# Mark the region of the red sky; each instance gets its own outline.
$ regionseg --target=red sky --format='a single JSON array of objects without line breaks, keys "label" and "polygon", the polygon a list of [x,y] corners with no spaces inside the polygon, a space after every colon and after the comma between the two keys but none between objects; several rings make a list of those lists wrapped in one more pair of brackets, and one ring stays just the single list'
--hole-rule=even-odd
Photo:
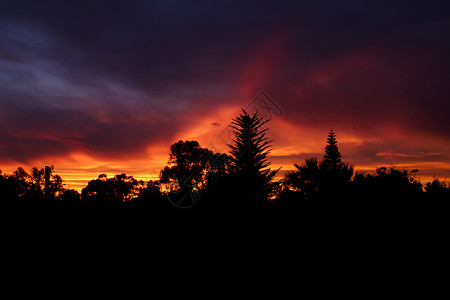
[{"label": "red sky", "polygon": [[331,1],[296,1],[277,3],[261,1],[257,7],[250,2],[234,1],[211,3],[168,1],[161,3],[126,4],[120,1],[62,3],[58,1],[43,1],[38,4],[8,0],[0,13],[0,170],[11,172],[18,167],[53,165],[69,187],[80,188],[103,172],[111,175],[124,172],[143,180],[154,179],[167,162],[170,145],[179,140],[194,139],[215,151],[228,152],[223,136],[229,123],[243,108],[268,113],[253,99],[263,90],[277,108],[269,118],[269,136],[273,139],[272,166],[288,170],[305,157],[322,157],[329,128],[334,128],[343,158],[359,169],[372,170],[385,165],[418,170],[423,182],[436,175],[442,179],[450,177],[449,101],[450,91],[447,81],[449,77],[450,23],[447,14],[449,4],[445,1],[410,1],[404,4],[381,1],[346,1],[344,5]]}]

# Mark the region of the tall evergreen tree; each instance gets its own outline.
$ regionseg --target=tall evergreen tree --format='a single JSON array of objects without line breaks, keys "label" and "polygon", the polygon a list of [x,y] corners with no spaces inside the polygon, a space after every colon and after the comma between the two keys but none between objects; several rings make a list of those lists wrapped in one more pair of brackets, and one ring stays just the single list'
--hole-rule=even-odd
[{"label": "tall evergreen tree", "polygon": [[352,165],[345,163],[341,162],[341,155],[338,148],[335,134],[332,128],[328,134],[327,143],[325,148],[326,152],[323,159],[321,167],[321,187],[322,195],[329,199],[330,199],[330,193],[334,193],[335,196],[340,193],[344,193],[346,186],[350,181],[353,175],[354,169]]},{"label": "tall evergreen tree", "polygon": [[271,191],[271,182],[278,170],[272,170],[268,167],[271,163],[267,161],[267,157],[271,150],[271,141],[266,136],[266,130],[261,127],[268,122],[259,117],[257,113],[250,115],[243,109],[243,113],[234,119],[231,126],[234,130],[234,135],[233,144],[229,145],[230,149],[229,174],[239,178],[245,186],[245,193],[253,198],[254,202],[260,204],[266,202]]},{"label": "tall evergreen tree", "polygon": [[341,159],[341,155],[338,148],[335,134],[333,130],[334,129],[331,129],[328,135],[327,142],[327,144],[325,148],[326,152],[324,156],[323,163],[323,167],[331,171],[333,170],[337,170],[341,169],[342,165]]}]

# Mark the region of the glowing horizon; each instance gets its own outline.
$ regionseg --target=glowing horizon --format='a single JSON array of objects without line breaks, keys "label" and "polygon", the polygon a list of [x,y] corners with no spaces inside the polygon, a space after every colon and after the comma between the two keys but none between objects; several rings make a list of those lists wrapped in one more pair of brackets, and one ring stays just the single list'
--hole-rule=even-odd
[{"label": "glowing horizon", "polygon": [[[2,169],[3,173],[11,173],[19,167],[23,167],[27,172],[34,166],[41,167],[52,164],[55,168],[54,173],[60,175],[64,181],[65,187],[75,189],[79,191],[91,180],[95,179],[101,174],[105,174],[109,177],[123,173],[145,182],[159,179],[159,173],[167,164],[170,144],[166,150],[161,144],[157,152],[147,149],[148,153],[153,153],[152,159],[148,158],[135,159],[131,161],[100,161],[94,157],[90,157],[81,153],[72,154],[67,157],[59,158],[52,163],[50,158],[26,164],[11,164]],[[358,170],[373,174],[377,168],[383,167],[412,170],[419,169],[419,173],[415,176],[424,184],[431,181],[435,178],[445,181],[450,177],[450,163],[434,161],[414,161],[415,158],[431,155],[437,155],[441,153],[426,153],[406,154],[390,152],[377,152],[374,156],[387,157],[392,161],[381,160],[377,162],[365,163],[358,163],[358,160],[348,156],[341,150],[349,145],[359,145],[364,141],[351,136],[342,136],[337,132],[338,145],[343,156],[343,161],[351,164]],[[294,163],[301,164],[305,158],[315,157],[319,159],[323,158],[327,132],[324,132],[321,139],[315,138],[297,148],[290,144],[277,148],[281,144],[274,141],[273,149],[268,159],[271,163],[270,168],[275,169],[282,168],[274,180],[279,180],[284,176],[285,172],[295,170]],[[228,153],[228,149],[220,134],[224,128],[215,126],[210,132],[202,126],[189,130],[188,138],[184,139],[178,135],[172,142],[180,140],[198,140],[202,147],[207,147],[216,152]],[[212,119],[206,118],[204,122],[208,122]],[[394,158],[399,157],[403,162]],[[270,132],[275,131],[269,127]],[[211,136],[216,137],[211,140]]]}]

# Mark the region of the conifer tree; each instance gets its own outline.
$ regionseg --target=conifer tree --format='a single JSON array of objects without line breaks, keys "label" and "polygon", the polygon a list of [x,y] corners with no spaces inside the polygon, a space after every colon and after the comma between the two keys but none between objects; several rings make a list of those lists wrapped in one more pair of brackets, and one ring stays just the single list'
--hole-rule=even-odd
[{"label": "conifer tree", "polygon": [[268,167],[271,163],[267,161],[267,157],[271,150],[271,141],[265,136],[267,129],[262,129],[262,126],[268,122],[259,117],[257,113],[250,115],[243,109],[243,113],[234,119],[231,126],[233,128],[235,137],[232,144],[228,145],[230,149],[229,173],[242,179],[254,193],[257,202],[262,202],[266,201],[271,188],[271,181],[279,170],[272,170]]},{"label": "conifer tree", "polygon": [[323,167],[328,170],[332,171],[334,170],[335,171],[341,169],[342,165],[341,159],[341,155],[338,148],[336,138],[333,129],[331,129],[328,135],[327,142],[327,144],[325,148],[326,152],[324,156],[323,163]]}]

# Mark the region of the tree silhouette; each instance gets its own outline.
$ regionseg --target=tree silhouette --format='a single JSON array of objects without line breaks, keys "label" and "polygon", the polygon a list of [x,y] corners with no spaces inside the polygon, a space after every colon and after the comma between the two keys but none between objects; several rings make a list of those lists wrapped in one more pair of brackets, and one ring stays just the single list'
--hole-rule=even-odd
[{"label": "tree silhouette", "polygon": [[33,181],[36,182],[36,180],[32,180],[32,176],[25,171],[22,167],[18,167],[9,178],[9,182],[12,188],[16,190],[16,195],[21,200],[25,201],[33,199],[42,199],[43,193],[44,192],[38,191],[35,182],[33,185]]},{"label": "tree silhouette", "polygon": [[335,199],[342,196],[351,180],[354,172],[353,166],[347,163],[341,161],[341,155],[338,148],[336,136],[332,128],[328,134],[327,143],[325,148],[325,152],[322,162],[315,158],[311,158],[305,159],[304,163],[300,164],[294,164],[297,170],[289,172],[285,175],[283,183],[288,189],[296,191],[302,191],[302,199],[315,199],[320,198],[326,200]]},{"label": "tree silhouette", "polygon": [[318,158],[310,158],[305,160],[305,162],[301,164],[294,164],[298,171],[290,171],[285,175],[284,184],[295,190],[301,191],[305,197],[305,199],[310,199],[315,198],[315,195],[320,191],[321,177],[321,165],[317,159]]},{"label": "tree silhouette", "polygon": [[225,154],[215,153],[206,148],[202,148],[197,141],[183,141],[181,140],[171,145],[168,164],[160,173],[160,183],[164,185],[164,189],[169,192],[169,200],[175,205],[181,207],[191,207],[198,202],[203,191],[209,184],[216,181],[218,177],[222,176],[225,171],[227,157]]},{"label": "tree silhouette", "polygon": [[337,197],[342,197],[345,192],[346,186],[351,180],[354,170],[353,166],[347,163],[343,163],[341,160],[342,157],[338,147],[335,132],[331,128],[327,138],[327,144],[325,148],[325,154],[320,167],[321,171],[321,186],[322,198],[329,200],[336,200]]},{"label": "tree silhouette", "polygon": [[139,197],[148,198],[152,198],[160,196],[161,194],[160,186],[159,181],[150,181],[146,184],[148,185],[140,191],[139,196]]},{"label": "tree silhouette", "polygon": [[337,145],[336,136],[333,130],[334,129],[330,129],[327,140],[327,144],[325,148],[326,151],[324,157],[323,156],[322,168],[332,171],[338,170],[342,167],[341,156]]},{"label": "tree silhouette", "polygon": [[[209,179],[214,176],[219,176],[224,172],[226,163],[226,155],[218,153],[214,153],[210,150],[206,148],[202,148],[197,141],[183,141],[181,140],[171,145],[168,164],[161,172],[161,176],[160,182],[165,184],[170,183],[175,183],[176,185],[175,189],[180,187],[185,184],[199,188],[204,187]],[[171,188],[174,189],[173,185]]]},{"label": "tree silhouette", "polygon": [[366,174],[362,172],[358,172],[355,176],[352,182],[353,190],[358,193],[358,195],[366,200],[375,200],[379,201],[394,200],[398,201],[403,200],[418,200],[423,194],[422,186],[420,182],[416,180],[413,176],[417,171],[399,170],[393,167],[389,168],[381,167],[376,169],[375,175],[370,174]]},{"label": "tree silhouette", "polygon": [[134,207],[142,209],[146,209],[157,213],[166,211],[173,210],[173,206],[167,201],[167,197],[162,193],[161,188],[159,181],[149,181],[145,188],[141,189],[137,198],[133,200],[134,201],[130,204]]},{"label": "tree silhouette", "polygon": [[105,204],[119,205],[132,200],[138,195],[143,186],[143,181],[138,181],[132,176],[128,176],[124,173],[119,175],[116,175],[112,178],[107,178],[106,174],[99,175],[97,179],[90,181],[86,187],[82,189],[81,197],[83,201],[93,201],[102,202]]},{"label": "tree silhouette", "polygon": [[44,193],[48,193],[45,197],[50,200],[59,200],[62,194],[67,191],[63,186],[63,182],[62,178],[58,175],[53,174],[54,166],[50,166],[52,167],[47,167],[49,172],[50,179],[48,189],[46,192],[44,187],[45,181],[44,174],[45,176],[45,168],[41,169],[33,168],[31,172],[32,176],[34,178],[36,186],[40,186]]},{"label": "tree silhouette", "polygon": [[46,167],[49,171],[48,185],[47,194],[44,193],[45,177],[44,179],[45,169],[41,168],[33,167],[28,174],[22,167],[18,167],[12,174],[0,174],[0,194],[2,198],[8,201],[14,201],[18,203],[28,204],[32,203],[39,204],[45,200],[46,202],[66,199],[70,194],[74,196],[75,191],[63,188],[63,179],[58,175],[52,174],[54,169],[52,165],[51,167]]},{"label": "tree silhouette", "polygon": [[424,188],[427,193],[428,198],[435,199],[444,200],[444,199],[448,201],[449,198],[450,200],[450,185],[448,185],[444,182],[440,181],[437,177],[432,182],[428,182]]},{"label": "tree silhouette", "polygon": [[228,167],[229,174],[240,179],[243,185],[241,191],[245,193],[247,198],[252,200],[253,204],[263,205],[267,204],[268,198],[273,186],[271,181],[279,170],[272,170],[268,167],[271,163],[267,161],[267,157],[271,150],[271,141],[265,136],[267,129],[262,128],[269,120],[265,121],[256,113],[251,116],[243,109],[242,113],[232,121],[232,125],[234,136],[233,143],[228,145],[230,149],[230,159]]},{"label": "tree silhouette", "polygon": [[169,166],[166,166],[160,173],[161,183],[175,183],[176,187],[168,187],[173,190],[173,189],[180,188],[183,183],[186,183],[190,185],[199,185],[202,180],[203,169],[202,168],[200,162],[197,158],[200,156],[201,148],[197,141],[182,141],[180,140],[170,146],[169,160],[168,162]]},{"label": "tree silhouette", "polygon": [[79,192],[75,190],[71,189],[64,189],[61,193],[58,199],[65,203],[75,202],[75,201],[77,202],[81,200],[81,196]]}]

